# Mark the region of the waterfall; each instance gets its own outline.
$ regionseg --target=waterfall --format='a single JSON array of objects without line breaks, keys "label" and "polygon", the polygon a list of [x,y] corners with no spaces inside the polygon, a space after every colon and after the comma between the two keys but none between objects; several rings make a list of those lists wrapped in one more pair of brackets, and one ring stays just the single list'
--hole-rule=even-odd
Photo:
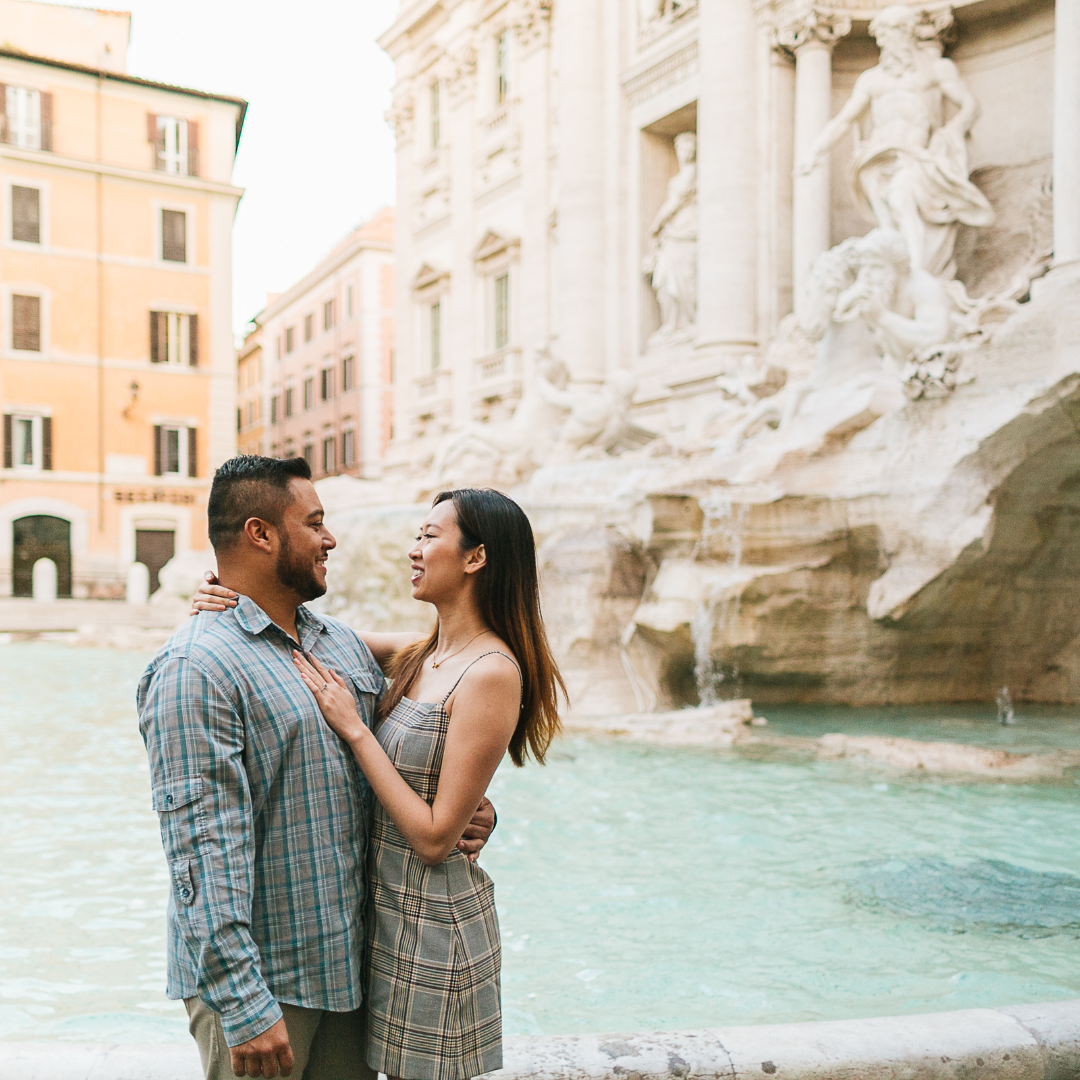
[{"label": "waterfall", "polygon": [[[694,650],[695,676],[699,694],[699,706],[704,707],[715,705],[720,699],[720,686],[725,679],[722,652],[728,629],[738,618],[741,599],[741,587],[732,588],[733,581],[707,584],[690,627]],[[693,558],[697,562],[707,555],[713,538],[722,537],[728,552],[727,566],[734,580],[741,565],[743,546],[743,528],[747,512],[746,504],[735,504],[712,492],[698,500],[704,515],[701,536],[694,549]],[[720,659],[714,658],[714,642],[719,630]],[[732,681],[738,681],[737,660],[732,669]]]}]

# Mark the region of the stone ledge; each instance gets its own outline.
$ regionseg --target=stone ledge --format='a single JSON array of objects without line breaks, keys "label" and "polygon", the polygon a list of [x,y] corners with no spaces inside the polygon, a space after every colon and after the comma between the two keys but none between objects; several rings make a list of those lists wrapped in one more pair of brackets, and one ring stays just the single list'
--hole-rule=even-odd
[{"label": "stone ledge", "polygon": [[[857,1020],[768,1025],[647,1034],[507,1038],[504,1069],[492,1076],[502,1080],[689,1080],[697,1077],[736,1080],[773,1076],[783,1080],[961,1080],[983,1076],[1003,1080],[1074,1080],[1080,1076],[1080,999],[1042,1004]],[[89,1044],[0,1043],[0,1080],[195,1080],[201,1075],[194,1044],[108,1046]]]}]

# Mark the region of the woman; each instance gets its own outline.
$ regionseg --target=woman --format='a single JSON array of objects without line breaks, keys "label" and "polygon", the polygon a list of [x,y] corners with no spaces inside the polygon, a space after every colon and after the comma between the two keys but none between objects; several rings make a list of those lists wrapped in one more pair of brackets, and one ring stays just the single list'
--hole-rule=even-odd
[{"label": "woman", "polygon": [[[540,611],[534,540],[528,519],[514,501],[492,490],[460,489],[438,495],[410,552],[413,598],[435,605],[438,620],[432,634],[360,634],[393,680],[380,705],[375,733],[362,724],[344,679],[296,651],[293,660],[332,729],[347,742],[377,797],[369,843],[369,916],[366,995],[368,1064],[394,1080],[465,1080],[501,1067],[500,944],[492,881],[456,845],[506,751],[519,767],[530,753],[540,763],[559,728],[557,693],[566,690],[547,643]],[[220,595],[206,587],[198,598],[220,608]]]}]

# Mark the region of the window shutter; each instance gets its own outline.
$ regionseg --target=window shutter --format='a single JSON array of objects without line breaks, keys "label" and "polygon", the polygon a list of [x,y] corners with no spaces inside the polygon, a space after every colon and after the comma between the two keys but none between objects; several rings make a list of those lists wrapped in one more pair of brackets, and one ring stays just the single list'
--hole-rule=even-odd
[{"label": "window shutter", "polygon": [[197,467],[197,429],[193,427],[188,428],[188,476],[194,478],[198,476]]},{"label": "window shutter", "polygon": [[41,127],[40,138],[40,148],[45,151],[52,151],[53,147],[53,94],[49,92],[40,92],[40,123]]},{"label": "window shutter", "polygon": [[154,476],[160,476],[163,474],[162,469],[162,449],[163,433],[161,425],[156,425],[153,430],[154,446]]},{"label": "window shutter", "polygon": [[6,85],[0,82],[0,143],[9,143],[9,135],[6,104]]},{"label": "window shutter", "polygon": [[161,352],[162,338],[159,328],[159,322],[162,313],[152,311],[149,313],[150,319],[150,356],[151,362],[160,362],[161,358]]},{"label": "window shutter", "polygon": [[52,417],[46,416],[41,419],[42,429],[42,469],[50,471],[53,469],[52,438]]},{"label": "window shutter", "polygon": [[200,155],[199,150],[199,122],[188,120],[187,125],[187,141],[188,151],[187,172],[189,176],[199,176]]},{"label": "window shutter", "polygon": [[4,452],[3,465],[4,468],[9,469],[13,467],[13,418],[11,414],[4,414],[3,421]]},{"label": "window shutter", "polygon": [[158,123],[158,115],[148,112],[148,141],[153,145],[153,169],[163,171],[165,167],[164,155],[165,151],[165,133]]},{"label": "window shutter", "polygon": [[189,365],[193,367],[198,366],[199,359],[198,344],[198,318],[197,314],[192,314],[188,316],[189,324]]}]

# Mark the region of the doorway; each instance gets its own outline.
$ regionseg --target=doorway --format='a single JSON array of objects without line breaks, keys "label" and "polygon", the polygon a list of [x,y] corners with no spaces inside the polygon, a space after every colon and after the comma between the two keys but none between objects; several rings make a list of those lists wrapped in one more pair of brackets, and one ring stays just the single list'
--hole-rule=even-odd
[{"label": "doorway", "polygon": [[33,597],[33,565],[40,558],[50,558],[57,566],[57,597],[70,598],[72,594],[71,523],[67,520],[49,515],[36,515],[21,518],[13,521],[13,596],[18,597]]},{"label": "doorway", "polygon": [[175,531],[155,529],[135,529],[135,561],[144,564],[149,572],[149,594],[153,594],[160,588],[159,571],[175,555]]}]

